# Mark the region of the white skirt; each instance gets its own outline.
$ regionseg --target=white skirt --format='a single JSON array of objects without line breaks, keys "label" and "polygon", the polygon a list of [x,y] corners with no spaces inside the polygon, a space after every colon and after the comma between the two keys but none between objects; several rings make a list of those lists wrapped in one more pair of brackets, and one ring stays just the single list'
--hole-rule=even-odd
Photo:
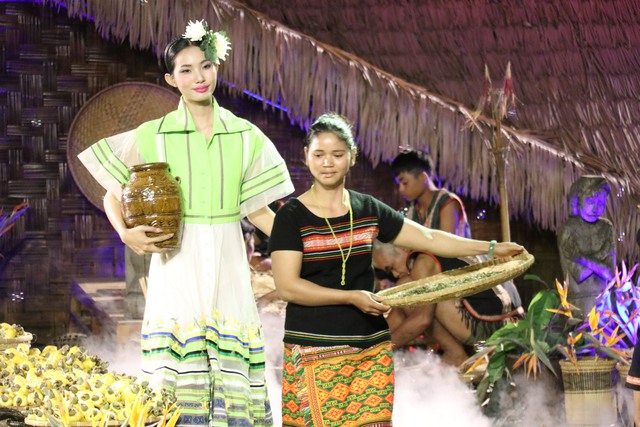
[{"label": "white skirt", "polygon": [[154,254],[151,261],[145,313],[142,329],[142,379],[149,380],[154,388],[165,388],[175,391],[183,411],[179,424],[220,426],[233,425],[272,425],[271,415],[264,374],[265,363],[264,338],[253,293],[245,246],[239,222],[212,225],[186,224],[180,249],[169,253]]}]

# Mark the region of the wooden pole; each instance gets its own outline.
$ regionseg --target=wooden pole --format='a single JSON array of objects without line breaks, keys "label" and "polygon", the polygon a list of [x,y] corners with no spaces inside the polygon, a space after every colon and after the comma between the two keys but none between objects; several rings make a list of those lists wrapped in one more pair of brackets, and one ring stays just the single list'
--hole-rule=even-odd
[{"label": "wooden pole", "polygon": [[502,139],[501,128],[501,124],[499,120],[495,120],[493,152],[496,165],[499,189],[501,225],[502,239],[504,241],[511,241],[510,232],[509,215],[508,196],[506,186],[506,165],[507,161],[506,157],[507,153],[507,147],[504,146]]}]

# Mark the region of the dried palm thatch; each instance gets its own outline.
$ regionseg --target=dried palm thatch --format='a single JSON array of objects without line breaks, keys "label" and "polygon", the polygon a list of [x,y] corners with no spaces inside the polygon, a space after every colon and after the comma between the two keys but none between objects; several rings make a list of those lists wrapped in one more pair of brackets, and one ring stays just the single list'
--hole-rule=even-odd
[{"label": "dried palm thatch", "polygon": [[[625,91],[636,93],[637,83],[615,73],[607,75],[610,90],[621,95],[618,103],[603,110],[601,87],[571,67],[586,63],[595,71],[603,69],[625,43],[636,50],[637,24],[618,29],[611,23],[634,16],[631,1],[591,2],[586,8],[580,0],[529,2],[527,7],[509,8],[489,2],[485,6],[469,0],[443,2],[408,2],[390,7],[387,1],[367,1],[368,13],[354,0],[344,2],[328,1],[315,6],[301,0],[289,2],[253,1],[282,12],[282,21],[306,21],[310,33],[333,34],[328,40],[356,52],[369,50],[372,63],[327,43],[295,31],[239,3],[229,0],[192,1],[188,0],[161,3],[126,0],[89,0],[66,2],[70,16],[91,16],[103,37],[160,52],[172,36],[183,33],[187,20],[206,19],[212,28],[226,30],[234,44],[230,60],[221,67],[220,78],[234,84],[236,89],[258,93],[267,102],[281,102],[291,120],[305,127],[320,112],[335,110],[356,121],[362,150],[373,164],[392,159],[401,144],[428,150],[439,163],[439,174],[456,190],[472,198],[496,201],[498,192],[489,144],[491,120],[482,116],[473,130],[464,126],[480,90],[482,69],[486,61],[495,73],[511,59],[518,97],[532,103],[520,128],[537,130],[554,138],[546,140],[512,126],[502,127],[503,138],[511,143],[507,172],[509,211],[544,228],[556,229],[568,215],[566,195],[572,182],[585,172],[606,174],[616,194],[626,189],[628,197],[610,198],[609,215],[620,232],[632,237],[640,225],[636,209],[639,184],[628,163],[637,159],[635,153],[619,155],[611,138],[631,139],[638,146],[634,127],[604,126],[616,121],[633,122],[637,106],[631,105]],[[559,89],[570,75],[576,78],[575,84],[591,97],[578,103],[564,98]],[[567,51],[559,47],[575,40],[586,47],[606,45],[597,52]],[[636,254],[636,243],[629,238],[620,243],[619,252],[624,259]],[[518,80],[544,75],[545,87],[518,85]],[[580,18],[569,33],[553,25],[553,20],[570,22],[574,15]],[[517,62],[512,57],[529,45],[529,62]],[[45,0],[46,5],[63,5],[61,0]],[[469,70],[478,70],[477,80],[469,79]],[[627,54],[627,63],[635,64],[637,57]],[[568,120],[564,114],[568,108],[575,113]],[[412,76],[413,83],[396,76]],[[421,85],[437,88],[431,92]]]}]

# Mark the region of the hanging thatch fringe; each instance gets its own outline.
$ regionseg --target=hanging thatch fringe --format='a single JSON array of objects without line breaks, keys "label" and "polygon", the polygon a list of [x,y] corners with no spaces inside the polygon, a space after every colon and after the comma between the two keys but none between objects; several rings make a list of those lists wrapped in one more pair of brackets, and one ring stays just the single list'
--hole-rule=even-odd
[{"label": "hanging thatch fringe", "polygon": [[[82,18],[90,15],[102,37],[121,42],[127,38],[133,47],[144,49],[152,47],[159,55],[172,36],[182,33],[188,20],[206,19],[212,28],[226,30],[232,41],[233,50],[229,60],[220,68],[220,78],[237,91],[248,90],[263,97],[265,109],[268,101],[283,104],[290,120],[306,128],[313,118],[326,111],[335,111],[346,115],[357,123],[357,136],[363,153],[374,165],[391,159],[403,145],[428,150],[438,162],[439,173],[455,190],[472,198],[498,202],[497,182],[489,140],[491,136],[491,121],[481,116],[478,126],[472,129],[466,125],[470,112],[459,103],[431,94],[427,90],[397,78],[348,53],[291,30],[231,0],[189,1],[163,2],[161,7],[152,0],[147,3],[130,0],[64,0],[69,15]],[[543,228],[555,230],[568,216],[566,193],[573,181],[590,170],[583,162],[533,136],[509,127],[503,127],[503,136],[512,146],[507,155],[507,181],[509,209],[513,216],[525,219]],[[619,246],[619,256],[628,260],[636,255],[635,231],[640,224],[635,203],[628,197],[615,197],[630,186],[622,177],[607,176],[613,188],[607,215],[624,236]],[[596,153],[607,154],[602,134],[580,136]],[[582,118],[586,122],[607,112],[597,110],[597,105],[584,104]],[[620,117],[632,117],[625,104],[618,107]],[[47,4],[62,7],[62,0],[43,0]],[[559,37],[555,34],[539,34],[544,38]]]}]

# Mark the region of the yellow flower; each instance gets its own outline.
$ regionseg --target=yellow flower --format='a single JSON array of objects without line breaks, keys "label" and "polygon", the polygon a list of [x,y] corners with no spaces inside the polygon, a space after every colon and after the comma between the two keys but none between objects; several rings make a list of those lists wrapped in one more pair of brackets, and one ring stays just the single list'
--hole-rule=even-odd
[{"label": "yellow flower", "polygon": [[616,344],[623,338],[627,335],[624,333],[617,335],[618,334],[619,326],[617,326],[610,336],[607,336],[606,333],[602,332],[602,334],[605,338],[606,341],[605,346],[609,347],[613,347]]},{"label": "yellow flower", "polygon": [[589,326],[592,331],[596,331],[599,324],[600,319],[600,315],[596,310],[594,306],[589,313],[588,317],[589,325]]},{"label": "yellow flower", "polygon": [[570,318],[572,318],[572,312],[569,310],[564,311],[564,310],[551,309],[547,308],[546,310],[549,312],[555,313],[566,316]]},{"label": "yellow flower", "polygon": [[569,333],[567,339],[567,343],[572,346],[573,346],[579,342],[582,337],[583,334],[582,333],[578,333],[574,338],[573,333]]}]

